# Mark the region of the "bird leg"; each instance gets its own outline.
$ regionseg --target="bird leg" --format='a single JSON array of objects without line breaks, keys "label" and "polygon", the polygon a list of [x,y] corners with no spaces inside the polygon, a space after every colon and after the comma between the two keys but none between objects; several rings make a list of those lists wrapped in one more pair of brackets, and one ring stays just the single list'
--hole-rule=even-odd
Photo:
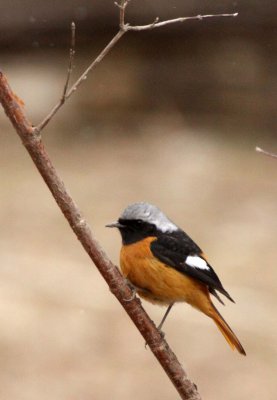
[{"label": "bird leg", "polygon": [[174,302],[170,304],[167,309],[160,323],[157,328],[163,335],[164,337],[163,331],[162,333],[161,329],[170,311],[174,304]]},{"label": "bird leg", "polygon": [[[161,331],[161,329],[170,311],[174,304],[174,302],[170,304],[167,309],[160,323],[157,328],[159,331],[162,337],[164,338],[165,334],[165,333]],[[148,345],[146,341],[145,343],[145,348],[146,350]]]}]

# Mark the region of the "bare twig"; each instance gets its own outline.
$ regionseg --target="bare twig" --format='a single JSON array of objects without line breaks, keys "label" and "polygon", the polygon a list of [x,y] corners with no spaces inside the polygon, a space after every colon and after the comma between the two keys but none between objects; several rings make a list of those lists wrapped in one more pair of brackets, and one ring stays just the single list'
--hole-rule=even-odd
[{"label": "bare twig", "polygon": [[65,96],[64,101],[60,100],[49,113],[39,125],[37,125],[35,129],[37,133],[41,132],[41,131],[50,121],[57,112],[62,106],[66,100],[68,100],[71,95],[76,91],[83,81],[85,81],[89,72],[95,68],[110,51],[123,35],[126,31],[120,30],[94,60],[77,80],[70,88]]},{"label": "bare twig", "polygon": [[43,121],[36,126],[35,129],[37,133],[41,132],[44,127],[48,124],[57,112],[78,88],[87,77],[90,72],[95,68],[110,51],[126,32],[131,31],[139,31],[150,30],[156,28],[162,27],[167,25],[172,24],[184,22],[190,20],[201,20],[209,18],[230,17],[236,17],[239,13],[226,14],[222,14],[200,15],[188,17],[183,17],[159,22],[158,16],[152,23],[145,25],[133,26],[125,22],[126,9],[131,0],[119,0],[121,1],[113,3],[119,8],[119,28],[120,28],[118,32],[96,58],[92,62],[83,73],[71,87],[63,96],[60,100],[43,120]]},{"label": "bare twig", "polygon": [[151,350],[163,368],[183,400],[201,400],[200,396],[195,385],[189,379],[186,373],[165,340],[155,326],[142,307],[138,298],[132,298],[132,292],[117,268],[112,263],[102,249],[94,237],[88,224],[82,216],[80,211],[76,204],[68,193],[61,179],[57,173],[45,149],[40,137],[26,117],[23,109],[17,97],[10,88],[4,75],[0,70],[0,101],[7,115],[14,127],[44,180],[72,229],[88,254],[108,284],[110,289],[124,308],[148,344]]},{"label": "bare twig", "polygon": [[68,71],[66,80],[63,92],[62,98],[62,102],[64,102],[66,97],[67,92],[71,74],[73,69],[73,64],[75,53],[75,35],[76,27],[74,22],[72,22],[71,25],[71,44],[69,54],[69,58]]},{"label": "bare twig", "polygon": [[186,17],[182,17],[174,19],[159,22],[158,23],[159,19],[158,17],[154,22],[147,25],[133,26],[128,25],[124,28],[128,31],[137,31],[150,30],[156,28],[162,27],[170,24],[181,23],[190,20],[201,20],[209,18],[228,17],[235,17],[239,14],[237,13],[234,13],[230,14],[223,14],[203,15],[192,16]]},{"label": "bare twig", "polygon": [[119,23],[120,29],[124,30],[125,28],[125,11],[130,1],[131,0],[121,0],[120,3],[119,3],[115,1],[114,4],[118,7],[120,11],[119,12]]},{"label": "bare twig", "polygon": [[265,155],[273,158],[277,158],[277,154],[272,153],[264,150],[259,147],[256,147],[255,149],[256,151]]}]

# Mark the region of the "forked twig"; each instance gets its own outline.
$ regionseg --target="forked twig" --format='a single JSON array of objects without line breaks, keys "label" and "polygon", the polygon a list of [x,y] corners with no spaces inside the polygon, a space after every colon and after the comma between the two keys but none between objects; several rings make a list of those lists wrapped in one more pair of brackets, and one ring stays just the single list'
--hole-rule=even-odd
[{"label": "forked twig", "polygon": [[264,150],[259,147],[256,147],[255,149],[256,151],[265,155],[273,158],[277,158],[277,154],[269,152]]},{"label": "forked twig", "polygon": [[121,0],[120,3],[119,3],[115,1],[114,4],[118,7],[120,11],[119,12],[119,23],[120,29],[124,29],[125,25],[125,12],[126,8],[131,0]]},{"label": "forked twig", "polygon": [[[131,0],[122,0],[119,2],[115,2],[115,4],[119,9],[119,31],[108,44],[91,63],[83,73],[71,87],[68,91],[67,89],[68,83],[64,92],[64,94],[60,100],[52,109],[46,117],[34,128],[37,134],[41,132],[44,127],[49,123],[56,113],[86,79],[88,75],[102,60],[110,51],[126,32],[133,31],[142,31],[149,30],[165,26],[170,24],[181,23],[190,20],[201,20],[209,18],[230,17],[236,17],[239,13],[225,14],[218,14],[200,15],[188,17],[183,17],[159,22],[159,18],[158,17],[151,23],[147,25],[143,25],[133,26],[125,22],[126,9]],[[75,28],[74,30],[74,38],[75,36]],[[68,79],[69,83],[70,72]]]}]

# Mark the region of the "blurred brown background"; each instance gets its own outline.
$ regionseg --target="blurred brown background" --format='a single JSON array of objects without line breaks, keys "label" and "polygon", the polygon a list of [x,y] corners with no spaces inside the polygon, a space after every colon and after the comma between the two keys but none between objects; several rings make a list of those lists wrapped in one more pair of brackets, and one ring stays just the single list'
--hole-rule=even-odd
[{"label": "blurred brown background", "polygon": [[[201,14],[240,12],[237,18],[195,21],[147,32],[125,36],[64,107],[43,133],[44,140],[57,169],[94,230],[96,236],[116,264],[120,245],[119,233],[105,230],[104,225],[115,220],[126,204],[143,199],[158,205],[202,246],[227,289],[236,300],[236,304],[219,308],[241,340],[248,354],[246,359],[231,351],[212,322],[185,305],[176,305],[165,327],[167,339],[206,400],[276,399],[277,382],[276,261],[277,162],[254,152],[255,145],[277,152],[276,127],[276,53],[276,5],[274,1],[167,1],[133,0],[128,9],[127,20],[137,25],[152,22],[157,15],[162,19]],[[177,399],[176,393],[139,335],[76,240],[2,111],[0,115],[0,218],[1,222],[0,283],[0,399],[22,400],[159,399]],[[70,23],[73,19],[77,26],[77,49],[74,74],[75,79],[117,31],[118,11],[111,0],[64,1],[4,1],[0,6],[0,32],[1,66],[16,93],[25,101],[27,114],[36,125],[59,98],[66,75]],[[151,317],[158,323],[165,310],[144,303]]]}]

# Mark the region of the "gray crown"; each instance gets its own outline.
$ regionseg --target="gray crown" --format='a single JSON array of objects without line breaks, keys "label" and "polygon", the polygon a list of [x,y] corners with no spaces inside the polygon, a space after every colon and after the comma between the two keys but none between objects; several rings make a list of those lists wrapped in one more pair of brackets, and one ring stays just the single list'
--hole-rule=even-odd
[{"label": "gray crown", "polygon": [[161,231],[165,233],[166,232],[171,232],[179,230],[179,227],[169,220],[163,212],[157,207],[151,204],[144,202],[139,202],[130,205],[124,210],[120,217],[122,219],[131,220],[135,220],[139,219],[146,222],[153,224]]}]

